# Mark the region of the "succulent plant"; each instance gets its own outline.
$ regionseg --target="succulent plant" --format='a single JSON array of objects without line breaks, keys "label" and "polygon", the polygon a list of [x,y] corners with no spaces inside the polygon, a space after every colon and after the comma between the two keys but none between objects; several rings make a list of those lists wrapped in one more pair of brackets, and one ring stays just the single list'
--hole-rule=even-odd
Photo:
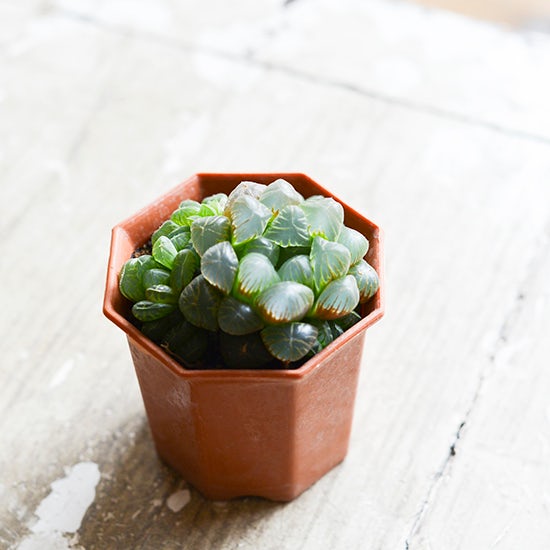
[{"label": "succulent plant", "polygon": [[378,290],[378,274],[364,259],[370,244],[362,234],[344,225],[343,207],[334,199],[321,196],[303,197],[285,180],[279,179],[268,185],[243,181],[228,195],[218,194],[205,198],[201,203],[186,199],[153,234],[147,252],[129,259],[121,270],[119,285],[121,293],[133,303],[132,313],[144,334],[163,347],[188,368],[249,368],[292,367],[324,348],[360,319],[359,304],[368,301]]}]

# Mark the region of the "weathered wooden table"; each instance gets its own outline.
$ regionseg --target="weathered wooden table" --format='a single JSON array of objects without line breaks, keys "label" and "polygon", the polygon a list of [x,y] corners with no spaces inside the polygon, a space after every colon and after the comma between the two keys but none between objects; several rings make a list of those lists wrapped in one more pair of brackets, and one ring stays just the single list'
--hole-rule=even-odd
[{"label": "weathered wooden table", "polygon": [[[401,3],[322,0],[253,2],[33,0],[19,3],[0,0],[0,204],[2,284],[0,426],[0,547],[23,549],[323,549],[546,549],[550,542],[550,35],[526,35]],[[350,451],[347,460],[292,503],[280,504],[253,498],[209,503],[157,460],[123,334],[102,316],[101,305],[111,226],[196,171],[304,171],[386,229],[387,315],[367,336]]]}]

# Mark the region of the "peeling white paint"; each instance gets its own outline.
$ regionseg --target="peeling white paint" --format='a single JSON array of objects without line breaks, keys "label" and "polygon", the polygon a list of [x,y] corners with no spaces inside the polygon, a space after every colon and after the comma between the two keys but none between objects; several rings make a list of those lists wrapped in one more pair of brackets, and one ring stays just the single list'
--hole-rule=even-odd
[{"label": "peeling white paint", "polygon": [[66,471],[66,476],[53,482],[51,486],[51,491],[41,502],[35,511],[38,521],[30,527],[32,534],[22,540],[16,550],[41,550],[45,548],[52,550],[65,550],[69,548],[69,541],[62,535],[75,533],[79,528],[85,514],[95,497],[95,489],[100,478],[100,473],[97,464],[92,462],[81,462]]},{"label": "peeling white paint", "polygon": [[175,513],[180,511],[189,503],[191,499],[191,495],[189,489],[182,489],[184,490],[179,490],[170,495],[166,501],[166,504],[171,511]]}]

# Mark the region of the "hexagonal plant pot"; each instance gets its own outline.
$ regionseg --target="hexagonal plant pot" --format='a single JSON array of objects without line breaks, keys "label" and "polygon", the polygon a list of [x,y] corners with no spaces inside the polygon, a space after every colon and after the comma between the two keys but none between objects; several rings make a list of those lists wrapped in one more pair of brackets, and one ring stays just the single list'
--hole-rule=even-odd
[{"label": "hexagonal plant pot", "polygon": [[243,180],[268,183],[278,178],[285,178],[305,197],[318,194],[333,196],[307,176],[299,173],[270,173],[266,174],[199,174],[190,178],[113,229],[104,305],[104,314],[126,333],[157,453],[206,497],[217,500],[243,496],[259,496],[280,501],[292,500],[344,459],[348,447],[365,330],[383,315],[382,234],[377,226],[344,204],[345,224],[361,232],[370,242],[367,260],[379,273],[380,289],[362,308],[362,319],[319,353],[295,370],[190,370],[183,367],[162,349],[146,337],[129,321],[131,304],[118,292],[118,276],[123,264],[137,248],[147,242],[153,232],[185,198],[200,200],[215,193],[228,193]]}]

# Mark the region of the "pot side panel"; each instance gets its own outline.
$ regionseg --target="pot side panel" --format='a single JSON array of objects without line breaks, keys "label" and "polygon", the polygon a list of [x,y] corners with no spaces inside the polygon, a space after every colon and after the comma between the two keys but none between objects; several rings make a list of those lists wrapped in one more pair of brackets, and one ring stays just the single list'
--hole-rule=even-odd
[{"label": "pot side panel", "polygon": [[365,330],[343,345],[340,345],[301,381],[296,394],[294,429],[293,470],[295,485],[304,490],[343,460],[347,453],[352,424],[354,406],[362,355]]},{"label": "pot side panel", "polygon": [[150,427],[157,451],[161,458],[182,474],[186,480],[194,484],[202,478],[193,408],[195,406],[192,400],[190,381],[176,374],[132,339],[128,338],[131,353]]},{"label": "pot side panel", "polygon": [[295,382],[291,380],[247,379],[236,376],[232,378],[223,380],[203,379],[193,384],[193,399],[197,406],[195,410],[196,427],[199,444],[202,475],[198,487],[205,496],[214,499],[228,499],[240,496],[260,496],[274,500],[289,500],[295,496],[295,489],[292,485],[292,458],[291,453],[293,430],[293,396],[295,389]]}]

